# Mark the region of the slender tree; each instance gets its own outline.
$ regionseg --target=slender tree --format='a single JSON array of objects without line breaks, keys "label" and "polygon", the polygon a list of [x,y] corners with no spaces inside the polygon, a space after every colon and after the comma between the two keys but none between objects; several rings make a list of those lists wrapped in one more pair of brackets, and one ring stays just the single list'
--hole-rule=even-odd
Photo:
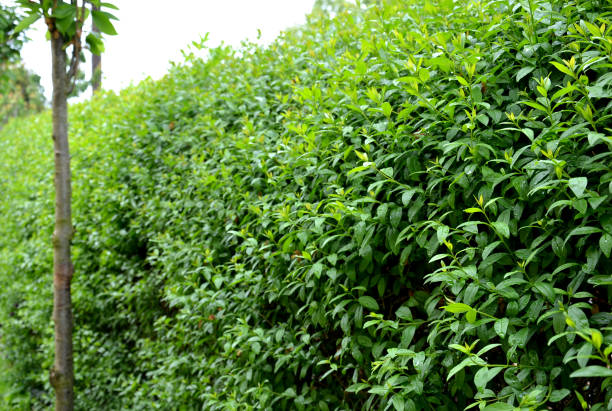
[{"label": "slender tree", "polygon": [[[20,32],[37,20],[43,18],[48,28],[52,54],[52,79],[53,87],[52,100],[53,138],[55,169],[54,177],[55,193],[55,226],[53,237],[54,260],[53,265],[54,274],[53,278],[54,296],[53,319],[55,327],[55,353],[54,364],[50,372],[50,381],[56,395],[55,410],[60,411],[74,410],[74,381],[72,336],[73,324],[71,293],[71,283],[74,270],[71,258],[71,241],[73,234],[71,207],[71,181],[67,98],[74,86],[78,69],[82,47],[82,29],[89,14],[88,3],[101,7],[100,1],[72,0],[68,3],[61,0],[41,0],[37,2],[25,0],[18,1],[29,12],[16,27],[15,32]],[[99,10],[91,11],[92,19],[102,32],[108,34],[117,34],[110,20],[115,16]],[[90,33],[86,40],[92,51],[102,52],[100,37]],[[72,48],[70,61],[65,50]],[[112,5],[102,3],[107,7]]]},{"label": "slender tree", "polygon": [[[92,87],[92,93],[96,93],[100,89],[101,85],[102,72],[101,61],[101,53],[95,54],[97,53],[92,52],[92,77],[91,81]],[[100,34],[100,30],[94,22],[92,22],[92,33],[99,37]],[[94,4],[92,4],[92,11],[99,12],[100,8]]]}]

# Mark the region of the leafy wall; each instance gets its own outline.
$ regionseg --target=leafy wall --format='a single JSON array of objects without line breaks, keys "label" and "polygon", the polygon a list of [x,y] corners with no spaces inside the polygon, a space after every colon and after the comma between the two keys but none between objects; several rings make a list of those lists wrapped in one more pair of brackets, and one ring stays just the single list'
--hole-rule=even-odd
[{"label": "leafy wall", "polygon": [[[332,18],[315,10],[304,27],[288,32],[268,48],[212,49],[206,62],[191,56],[164,78],[72,107],[71,124],[75,187],[75,338],[78,409],[460,409],[472,405],[489,410],[610,408],[612,225],[610,4],[604,1],[388,1],[376,6],[347,6]],[[4,399],[14,406],[44,408],[50,403],[46,371],[51,366],[50,229],[52,225],[50,118],[47,114],[9,123],[0,135],[0,192],[7,193],[0,202],[1,352],[10,366],[5,376],[15,391]]]}]

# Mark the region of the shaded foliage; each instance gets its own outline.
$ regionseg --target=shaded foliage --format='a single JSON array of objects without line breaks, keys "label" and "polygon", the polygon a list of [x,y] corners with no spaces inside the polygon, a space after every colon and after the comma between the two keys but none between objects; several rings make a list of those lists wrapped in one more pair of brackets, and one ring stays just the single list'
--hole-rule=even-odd
[{"label": "shaded foliage", "polygon": [[17,64],[10,65],[6,64],[2,66],[3,72],[0,82],[0,127],[7,122],[9,118],[22,116],[42,111],[45,106],[45,100],[40,82],[40,77],[28,70],[23,65]]},{"label": "shaded foliage", "polygon": [[13,34],[20,17],[14,7],[0,5],[0,127],[10,118],[41,111],[44,106],[44,96],[40,84],[40,77],[32,73],[20,64],[20,51],[26,38],[23,32],[17,35]]}]

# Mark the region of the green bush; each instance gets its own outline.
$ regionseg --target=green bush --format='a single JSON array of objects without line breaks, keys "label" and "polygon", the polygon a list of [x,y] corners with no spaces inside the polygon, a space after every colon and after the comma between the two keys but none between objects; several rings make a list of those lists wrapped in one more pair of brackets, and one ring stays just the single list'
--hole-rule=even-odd
[{"label": "green bush", "polygon": [[[106,94],[70,109],[75,188],[75,341],[78,409],[344,409],[449,410],[475,406],[488,410],[612,408],[611,370],[612,174],[611,34],[609,1],[410,1],[390,0],[378,5],[337,7],[335,18],[315,9],[305,26],[288,32],[269,47],[217,48],[203,61],[186,52],[186,62],[159,82],[145,82],[118,95]],[[46,371],[51,366],[51,254],[49,244],[52,219],[50,119],[47,114],[8,123],[0,135],[1,222],[0,227],[1,347],[14,393],[4,399],[14,407],[46,408],[51,400]]]}]

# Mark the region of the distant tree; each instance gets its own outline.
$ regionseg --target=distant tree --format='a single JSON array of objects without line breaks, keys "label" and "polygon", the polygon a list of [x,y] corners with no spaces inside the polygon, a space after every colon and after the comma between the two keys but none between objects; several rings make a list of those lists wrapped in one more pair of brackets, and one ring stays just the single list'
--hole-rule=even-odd
[{"label": "distant tree", "polygon": [[0,127],[12,117],[17,117],[43,110],[45,106],[45,100],[42,88],[40,84],[40,77],[28,70],[21,63],[14,63],[14,64],[2,66],[2,79],[0,79]]},{"label": "distant tree", "polygon": [[[52,99],[53,136],[55,160],[55,228],[53,236],[54,260],[54,299],[53,318],[55,326],[55,354],[54,365],[50,372],[50,381],[55,391],[55,411],[71,411],[74,407],[74,381],[72,337],[73,323],[71,295],[71,282],[74,270],[71,257],[70,245],[73,234],[71,211],[71,183],[70,156],[68,136],[68,114],[67,99],[74,87],[77,76],[83,46],[82,33],[85,21],[91,15],[93,21],[102,33],[113,35],[117,34],[110,20],[116,18],[109,13],[99,10],[90,12],[88,5],[92,4],[99,7],[116,8],[115,6],[95,0],[72,0],[68,2],[61,0],[41,0],[37,2],[29,0],[17,1],[27,12],[27,16],[20,18],[13,35],[18,37],[19,33],[41,18],[45,20],[51,44],[53,93]],[[99,54],[104,48],[100,37],[92,33],[86,37],[86,42],[92,51]],[[67,49],[71,49],[71,59],[67,59]]]},{"label": "distant tree", "polygon": [[[22,32],[17,35],[12,35],[17,25],[19,17],[16,11],[15,7],[4,6],[0,3],[0,64],[4,66],[5,64],[12,63],[19,59],[19,54],[25,40],[25,36]],[[0,70],[0,76],[4,73]]]},{"label": "distant tree", "polygon": [[42,110],[45,102],[40,82],[40,77],[26,69],[21,65],[20,50],[27,39],[23,33],[13,36],[11,35],[16,27],[19,17],[14,7],[0,5],[0,127],[10,118]]}]

